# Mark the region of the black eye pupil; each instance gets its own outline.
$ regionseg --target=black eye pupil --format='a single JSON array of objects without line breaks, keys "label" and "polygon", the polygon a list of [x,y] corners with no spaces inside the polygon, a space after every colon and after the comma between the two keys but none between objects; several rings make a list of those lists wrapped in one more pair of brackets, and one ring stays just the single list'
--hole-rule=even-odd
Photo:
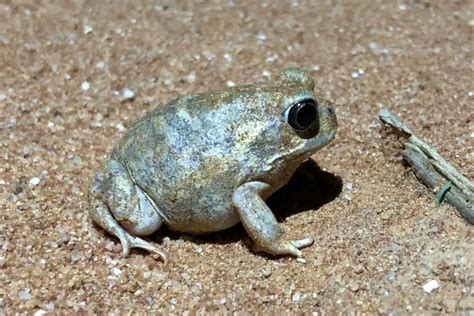
[{"label": "black eye pupil", "polygon": [[292,106],[289,112],[288,117],[288,122],[295,130],[300,131],[305,131],[313,127],[316,122],[317,124],[318,114],[316,104],[314,100],[305,100],[297,103]]}]

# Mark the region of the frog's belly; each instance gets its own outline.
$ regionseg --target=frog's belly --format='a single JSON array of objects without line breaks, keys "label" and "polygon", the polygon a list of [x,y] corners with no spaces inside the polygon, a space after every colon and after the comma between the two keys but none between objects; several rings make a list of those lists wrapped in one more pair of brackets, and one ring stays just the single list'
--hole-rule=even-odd
[{"label": "frog's belly", "polygon": [[166,225],[171,229],[176,231],[194,234],[204,234],[224,230],[233,226],[240,222],[239,215],[233,206],[230,204],[223,208],[216,207],[204,208],[199,207],[192,209],[183,209],[177,208],[167,211],[165,217]]}]

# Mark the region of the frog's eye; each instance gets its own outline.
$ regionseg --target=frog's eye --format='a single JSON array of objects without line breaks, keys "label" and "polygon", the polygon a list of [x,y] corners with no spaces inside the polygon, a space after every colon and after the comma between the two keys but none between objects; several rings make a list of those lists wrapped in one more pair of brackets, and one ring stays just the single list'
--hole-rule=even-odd
[{"label": "frog's eye", "polygon": [[291,106],[287,116],[287,120],[290,125],[296,132],[306,135],[308,131],[312,134],[316,134],[319,128],[318,111],[316,101],[312,99],[307,99],[299,101]]}]

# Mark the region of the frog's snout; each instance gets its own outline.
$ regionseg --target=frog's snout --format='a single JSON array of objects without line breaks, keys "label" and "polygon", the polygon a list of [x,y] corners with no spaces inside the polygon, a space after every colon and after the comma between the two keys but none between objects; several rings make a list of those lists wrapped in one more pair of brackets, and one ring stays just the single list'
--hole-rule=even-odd
[{"label": "frog's snout", "polygon": [[320,119],[321,132],[333,132],[335,135],[335,132],[337,128],[337,119],[334,107],[333,106],[330,102],[326,102],[321,105],[321,109],[320,113],[322,114],[320,118]]}]

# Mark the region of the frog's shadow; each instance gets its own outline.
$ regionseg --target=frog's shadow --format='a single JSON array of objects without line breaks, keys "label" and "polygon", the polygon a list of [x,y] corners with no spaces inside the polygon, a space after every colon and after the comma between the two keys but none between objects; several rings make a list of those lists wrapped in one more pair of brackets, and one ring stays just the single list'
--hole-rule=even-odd
[{"label": "frog's shadow", "polygon": [[[339,195],[342,190],[342,179],[328,172],[322,170],[314,160],[309,159],[298,168],[288,183],[267,199],[266,202],[280,223],[290,216],[304,211],[315,210],[335,199]],[[243,240],[248,240],[247,235],[242,225],[240,224],[226,230],[196,237],[193,242],[200,244],[205,244],[209,243],[218,244],[225,244],[234,243]],[[162,236],[169,236],[170,239],[179,239],[181,233],[171,231],[167,228],[162,227],[153,237],[156,241],[161,242]]]}]

